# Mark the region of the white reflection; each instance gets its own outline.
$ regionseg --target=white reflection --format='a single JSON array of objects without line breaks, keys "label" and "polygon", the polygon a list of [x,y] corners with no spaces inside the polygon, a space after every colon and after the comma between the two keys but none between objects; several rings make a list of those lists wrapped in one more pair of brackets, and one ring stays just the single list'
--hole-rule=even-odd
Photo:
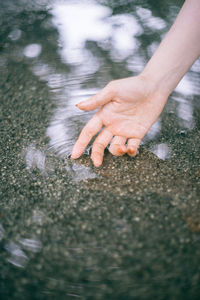
[{"label": "white reflection", "polygon": [[41,244],[39,240],[33,239],[25,239],[21,238],[19,241],[23,247],[25,249],[33,252],[37,252],[40,251],[41,247]]},{"label": "white reflection", "polygon": [[83,180],[96,178],[97,176],[97,174],[93,172],[91,168],[80,164],[74,163],[73,162],[71,169],[68,165],[66,168],[67,171],[70,171],[71,175],[73,172],[73,179],[77,182],[79,182]]},{"label": "white reflection", "polygon": [[148,19],[146,23],[147,26],[151,28],[149,29],[156,30],[161,30],[165,28],[166,26],[166,22],[162,19],[158,17],[152,17]]},{"label": "white reflection", "polygon": [[67,81],[68,79],[66,74],[56,73],[56,71],[52,68],[45,64],[40,61],[39,61],[33,65],[32,68],[33,73],[41,79],[39,80],[45,81],[50,88],[52,92],[56,92],[61,90],[67,83]]},{"label": "white reflection", "polygon": [[52,89],[57,89],[61,87],[63,87],[63,86],[66,82],[66,77],[62,74],[55,73],[53,74],[49,74],[47,78],[47,82],[48,86]]},{"label": "white reflection", "polygon": [[139,73],[143,70],[145,65],[145,61],[143,57],[136,54],[137,55],[133,55],[128,58],[126,62],[126,69],[131,71],[135,73],[135,72]]},{"label": "white reflection", "polygon": [[21,36],[22,33],[21,30],[16,28],[15,30],[14,28],[14,30],[10,32],[9,37],[10,39],[14,41],[18,40]]},{"label": "white reflection", "polygon": [[65,155],[70,153],[71,149],[68,152],[68,145],[69,141],[68,132],[66,127],[62,120],[58,121],[55,118],[55,120],[51,122],[46,131],[48,137],[50,138],[49,145],[50,148],[54,149],[57,153],[58,154],[62,155],[63,154]]},{"label": "white reflection", "polygon": [[184,95],[190,95],[194,94],[194,89],[195,91],[192,81],[190,81],[189,76],[187,73],[182,79],[177,86],[175,90],[176,91],[183,94]]},{"label": "white reflection", "polygon": [[42,80],[45,80],[46,81],[48,76],[50,75],[48,74],[52,74],[53,69],[52,71],[51,69],[48,65],[43,63],[39,61],[39,62],[36,63],[32,68],[33,73],[37,76]]},{"label": "white reflection", "polygon": [[167,144],[165,143],[160,143],[162,144],[158,144],[153,147],[152,151],[159,159],[164,160],[168,159],[170,156],[170,150]]},{"label": "white reflection", "polygon": [[[72,64],[81,64],[85,62],[89,63],[90,67],[95,66],[99,62],[91,63],[92,58],[94,61],[94,56],[90,54],[90,51],[85,48],[86,41],[94,41],[108,49],[107,44],[112,43],[111,53],[111,57],[115,60],[119,61],[124,59],[133,53],[133,52],[139,45],[135,36],[140,34],[144,31],[138,23],[134,16],[129,14],[123,14],[111,16],[112,11],[107,7],[98,4],[92,1],[85,3],[79,1],[75,3],[59,3],[55,4],[52,10],[53,22],[58,29],[60,34],[61,54],[63,61]],[[95,72],[94,69],[90,74]]]},{"label": "white reflection", "polygon": [[28,257],[26,255],[20,248],[17,244],[13,242],[9,242],[9,243],[5,245],[5,249],[10,253],[10,257],[8,259],[9,262],[14,265],[21,268],[25,267],[26,264],[28,260]]},{"label": "white reflection", "polygon": [[192,105],[186,102],[180,102],[177,107],[177,113],[178,117],[180,117],[184,122],[184,126],[187,128],[191,128],[189,129],[193,128],[194,124],[193,123],[193,109]]},{"label": "white reflection", "polygon": [[152,56],[158,47],[159,43],[155,42],[153,42],[149,47],[148,45],[147,52],[148,50],[148,55],[151,56]]},{"label": "white reflection", "polygon": [[158,120],[156,121],[158,122],[155,122],[147,133],[147,134],[146,136],[150,139],[154,139],[159,133],[161,129],[161,123],[160,119]]},{"label": "white reflection", "polygon": [[124,59],[129,56],[133,54],[134,50],[138,48],[139,47],[139,43],[135,36],[138,35],[142,34],[143,30],[141,26],[138,23],[134,16],[128,14],[125,14],[121,15],[114,16],[110,19],[110,23],[112,26],[112,36],[111,36],[113,47],[111,51],[111,57],[115,60],[119,60]]},{"label": "white reflection", "polygon": [[88,51],[84,50],[86,40],[98,41],[110,37],[110,28],[108,24],[104,22],[103,18],[107,17],[111,14],[111,10],[109,8],[99,5],[92,1],[88,3],[79,2],[73,3],[72,1],[69,3],[59,3],[55,4],[52,10],[53,20],[54,23],[58,28],[60,35],[60,42],[62,46],[61,55],[64,61],[68,63],[76,64],[82,63]]},{"label": "white reflection", "polygon": [[[53,149],[58,155],[63,156],[69,155],[71,153],[72,147],[75,141],[75,137],[74,134],[77,121],[81,115],[80,123],[84,124],[90,119],[93,112],[83,113],[73,104],[87,98],[92,95],[93,95],[96,90],[90,89],[81,90],[83,89],[71,90],[70,96],[68,95],[69,100],[66,103],[66,96],[64,95],[59,97],[60,105],[57,110],[55,110],[50,124],[47,128],[46,133],[49,138],[49,148]],[[61,100],[63,96],[63,101]]]},{"label": "white reflection", "polygon": [[41,151],[35,148],[35,145],[30,145],[27,149],[25,157],[26,163],[27,168],[30,169],[36,167],[41,171],[44,171],[45,169],[45,154]]},{"label": "white reflection", "polygon": [[152,16],[152,12],[148,9],[147,8],[137,7],[136,12],[138,16],[139,16],[143,23],[144,24],[150,28],[150,29],[155,30],[161,30],[165,28],[167,24],[166,23],[164,20],[158,17],[156,17]]},{"label": "white reflection", "polygon": [[152,15],[151,11],[149,9],[140,7],[137,7],[136,12],[139,17],[144,21],[147,19],[149,19]]},{"label": "white reflection", "polygon": [[24,55],[29,58],[34,58],[40,55],[42,48],[40,44],[31,44],[27,46],[24,49]]}]

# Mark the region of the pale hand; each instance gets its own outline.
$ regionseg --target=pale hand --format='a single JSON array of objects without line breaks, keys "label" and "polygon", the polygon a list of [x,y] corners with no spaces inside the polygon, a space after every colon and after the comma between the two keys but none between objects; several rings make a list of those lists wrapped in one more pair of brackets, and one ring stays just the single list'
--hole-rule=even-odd
[{"label": "pale hand", "polygon": [[112,81],[103,89],[97,94],[85,101],[81,102],[77,105],[78,108],[85,111],[92,110],[99,108],[97,112],[82,130],[72,150],[71,158],[75,159],[80,157],[91,140],[97,133],[99,133],[92,145],[92,150],[91,157],[93,164],[97,167],[101,165],[103,160],[104,151],[110,142],[109,151],[114,155],[119,156],[127,153],[131,156],[136,156],[141,140],[156,120],[162,111],[169,95],[162,95],[155,92],[156,88],[154,89],[152,83],[141,76],[137,76],[128,78]]}]

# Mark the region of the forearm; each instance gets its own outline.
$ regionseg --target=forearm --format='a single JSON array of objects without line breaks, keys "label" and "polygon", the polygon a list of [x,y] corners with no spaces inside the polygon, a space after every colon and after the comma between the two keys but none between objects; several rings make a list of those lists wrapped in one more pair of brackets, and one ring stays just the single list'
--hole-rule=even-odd
[{"label": "forearm", "polygon": [[178,15],[176,20],[156,51],[146,66],[141,75],[145,78],[150,78],[150,79],[154,86],[154,90],[168,96],[172,92],[186,72],[190,69],[191,66],[200,54],[200,0],[186,0],[181,10]]}]

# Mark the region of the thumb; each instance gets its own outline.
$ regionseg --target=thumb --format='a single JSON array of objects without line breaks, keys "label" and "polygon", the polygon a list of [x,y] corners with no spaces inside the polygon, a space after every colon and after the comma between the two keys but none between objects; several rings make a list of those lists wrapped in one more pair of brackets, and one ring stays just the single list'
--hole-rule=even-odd
[{"label": "thumb", "polygon": [[81,103],[76,104],[77,107],[82,110],[92,110],[96,109],[100,106],[102,106],[107,103],[111,101],[113,97],[113,92],[109,86],[106,86],[105,88],[100,91],[100,92],[93,96],[88,99],[88,100],[80,102]]}]

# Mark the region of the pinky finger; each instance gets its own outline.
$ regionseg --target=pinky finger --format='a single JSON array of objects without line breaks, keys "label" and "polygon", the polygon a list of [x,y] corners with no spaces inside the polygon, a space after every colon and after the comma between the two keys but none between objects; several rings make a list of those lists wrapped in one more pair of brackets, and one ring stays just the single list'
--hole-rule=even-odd
[{"label": "pinky finger", "polygon": [[136,155],[138,151],[139,146],[141,141],[141,139],[137,139],[131,138],[128,140],[127,147],[127,151],[128,155],[133,157],[136,156]]}]

